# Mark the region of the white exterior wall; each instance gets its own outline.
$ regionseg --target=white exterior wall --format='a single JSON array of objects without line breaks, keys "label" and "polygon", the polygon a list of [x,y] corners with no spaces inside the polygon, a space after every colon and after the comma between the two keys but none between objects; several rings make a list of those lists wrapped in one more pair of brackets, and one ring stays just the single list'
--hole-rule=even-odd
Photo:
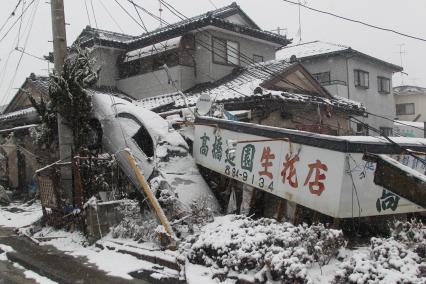
[{"label": "white exterior wall", "polygon": [[[165,70],[159,70],[152,72],[129,77],[118,81],[118,88],[122,91],[131,96],[138,99],[176,92],[176,90],[172,84],[169,84],[167,75]],[[194,85],[195,80],[193,67],[178,65],[179,66],[170,67],[169,71],[176,85],[179,90],[186,90]]]},{"label": "white exterior wall", "polygon": [[[393,120],[396,116],[394,97],[392,93],[392,70],[376,63],[367,61],[366,59],[354,56],[347,59],[342,56],[334,56],[301,62],[310,73],[330,72],[330,77],[331,81],[341,81],[345,83],[336,83],[324,86],[331,94],[348,98],[360,102],[366,107],[368,112],[386,117]],[[358,69],[369,72],[369,88],[365,89],[354,86],[354,70]],[[393,122],[388,120],[376,117],[370,115],[368,118],[362,118],[364,122],[375,128],[386,127],[393,128]],[[378,76],[389,78],[391,81],[390,94],[382,94],[378,92],[377,79]],[[372,136],[379,134],[369,131]]]},{"label": "white exterior wall", "polygon": [[[240,65],[243,66],[249,65],[246,63],[252,63],[253,55],[258,55],[263,56],[264,61],[275,59],[275,48],[272,44],[264,42],[256,41],[252,39],[243,37],[236,33],[220,31],[212,28],[196,34],[196,51],[195,55],[197,72],[197,77],[196,82],[198,83],[211,82],[219,79],[229,74],[236,66],[213,63],[212,44],[212,36],[222,39],[235,41],[239,43],[240,49],[240,54],[243,54],[248,59],[240,58]],[[208,49],[207,49],[202,46],[208,46]]]},{"label": "white exterior wall", "polygon": [[96,59],[95,66],[96,69],[100,68],[99,78],[97,83],[97,87],[106,86],[113,87],[117,87],[117,81],[119,77],[117,63],[118,56],[123,52],[123,50],[114,48],[95,46],[92,53],[92,57]]},{"label": "white exterior wall", "polygon": [[415,107],[414,112],[415,110],[415,113],[411,115],[397,115],[397,116],[399,120],[410,121],[414,120],[419,114],[421,115],[418,121],[426,121],[426,94],[402,94],[400,95],[396,95],[394,96],[395,102],[395,104],[414,103]]}]

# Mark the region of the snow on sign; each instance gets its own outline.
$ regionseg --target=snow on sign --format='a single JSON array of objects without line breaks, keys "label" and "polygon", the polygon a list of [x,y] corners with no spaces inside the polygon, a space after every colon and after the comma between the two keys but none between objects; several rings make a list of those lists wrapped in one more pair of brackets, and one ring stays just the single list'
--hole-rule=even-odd
[{"label": "snow on sign", "polygon": [[222,129],[206,125],[195,125],[194,155],[198,164],[257,188],[336,218],[343,218],[390,214],[421,211],[420,207],[374,184],[374,166],[362,160],[362,154],[354,153],[345,153],[294,143],[284,139],[280,140]]}]

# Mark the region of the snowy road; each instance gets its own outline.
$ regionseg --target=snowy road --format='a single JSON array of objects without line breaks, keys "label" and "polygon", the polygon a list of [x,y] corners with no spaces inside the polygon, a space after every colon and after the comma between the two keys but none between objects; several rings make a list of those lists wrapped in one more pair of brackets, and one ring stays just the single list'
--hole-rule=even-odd
[{"label": "snowy road", "polygon": [[149,282],[135,279],[131,280],[110,276],[94,267],[87,264],[85,258],[75,258],[48,246],[39,246],[24,238],[15,235],[13,231],[4,227],[0,227],[0,284],[7,283],[22,283],[27,284],[40,283],[44,284],[63,283],[115,283],[119,284],[132,283],[139,283],[144,284]]}]

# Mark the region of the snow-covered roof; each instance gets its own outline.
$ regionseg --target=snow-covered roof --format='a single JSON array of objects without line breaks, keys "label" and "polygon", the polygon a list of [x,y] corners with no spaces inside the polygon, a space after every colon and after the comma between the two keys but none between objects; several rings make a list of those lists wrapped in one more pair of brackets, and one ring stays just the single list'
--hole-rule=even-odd
[{"label": "snow-covered roof", "polygon": [[276,55],[277,59],[287,59],[294,55],[298,58],[303,58],[313,56],[324,55],[339,52],[345,51],[350,49],[350,47],[338,44],[331,43],[319,41],[312,41],[314,42],[301,43],[299,44],[289,45],[277,51]]},{"label": "snow-covered roof", "polygon": [[358,51],[354,49],[349,46],[327,42],[317,40],[317,41],[302,43],[298,44],[288,45],[277,51],[276,56],[277,59],[289,59],[294,55],[297,59],[304,60],[315,58],[337,55],[346,53],[363,57],[367,58],[367,59],[386,66],[390,68],[396,72],[403,71],[402,67],[393,64],[374,57]]},{"label": "snow-covered roof", "polygon": [[[242,10],[235,2],[227,6],[193,17],[185,19],[176,23],[165,26],[143,34],[138,36],[134,36],[97,29],[87,26],[76,40],[73,45],[79,43],[82,47],[97,45],[113,46],[125,49],[129,51],[166,40],[208,26],[213,26],[247,35],[268,41],[275,45],[282,46],[292,42],[284,36],[267,31],[261,30]],[[229,21],[228,17],[238,14],[246,20],[247,25],[239,24]]]},{"label": "snow-covered roof", "polygon": [[123,61],[127,62],[139,59],[145,57],[149,56],[169,50],[179,48],[180,42],[182,37],[181,36],[170,39],[151,45],[134,50],[126,53],[126,54]]},{"label": "snow-covered roof", "polygon": [[398,86],[393,88],[393,91],[394,95],[426,95],[426,88],[417,86],[412,86],[406,85],[404,86]]},{"label": "snow-covered roof", "polygon": [[[271,98],[289,103],[299,103],[304,104],[311,103],[317,105],[327,105],[356,112],[364,112],[365,108],[358,102],[335,96],[328,97],[311,94],[306,94],[265,89],[261,86],[269,80],[278,76],[294,64],[284,60],[273,60],[268,62],[252,64],[245,68],[241,68],[230,75],[213,83],[213,86],[208,87],[203,90],[195,90],[186,94],[187,102],[189,106],[194,106],[201,94],[208,93],[217,103],[234,102],[242,102],[253,101],[253,99]],[[170,109],[177,109],[186,107],[184,99],[179,93],[173,93],[171,94],[161,95],[153,97],[145,98],[136,103],[149,109],[160,109],[166,106]],[[257,92],[262,89],[262,92]]]},{"label": "snow-covered roof", "polygon": [[30,102],[28,100],[27,95],[27,91],[34,90],[38,91],[41,96],[47,96],[49,89],[49,77],[45,76],[39,76],[32,73],[26,79],[4,110],[4,113],[14,112],[20,109],[27,108],[31,106]]},{"label": "snow-covered roof", "polygon": [[420,128],[424,129],[424,122],[414,121],[416,122],[410,121],[406,121],[396,120],[394,123],[395,126],[402,126],[400,125],[410,126],[418,128]]},{"label": "snow-covered roof", "polygon": [[33,123],[38,121],[39,120],[39,116],[35,108],[31,107],[24,109],[18,111],[12,112],[6,114],[0,115],[0,129],[10,128],[10,125],[7,123],[10,123],[18,121],[21,122],[17,124],[23,125],[27,123]]}]

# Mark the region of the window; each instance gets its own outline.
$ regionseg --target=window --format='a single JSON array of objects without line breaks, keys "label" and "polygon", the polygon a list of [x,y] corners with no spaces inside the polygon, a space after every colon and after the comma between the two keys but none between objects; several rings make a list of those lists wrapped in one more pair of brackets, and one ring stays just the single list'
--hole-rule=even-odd
[{"label": "window", "polygon": [[369,133],[369,128],[368,124],[362,123],[358,123],[356,124],[357,132],[356,130],[356,135],[367,135],[368,137]]},{"label": "window", "polygon": [[406,103],[402,104],[396,104],[396,114],[399,115],[411,115],[415,114],[415,107],[414,103]]},{"label": "window", "polygon": [[256,63],[261,62],[265,61],[264,60],[263,56],[257,55],[254,54],[253,57],[253,61]]},{"label": "window", "polygon": [[358,87],[365,88],[369,88],[369,73],[365,71],[361,70],[354,70],[354,78],[355,86]]},{"label": "window", "polygon": [[213,37],[212,43],[212,48],[213,48],[212,52],[213,56],[213,62],[217,63],[234,65],[238,65],[240,64],[240,60],[239,43],[233,41],[221,39]]},{"label": "window", "polygon": [[322,84],[326,84],[330,83],[330,72],[328,71],[329,72],[324,72],[312,74],[312,75],[318,82]]},{"label": "window", "polygon": [[388,94],[390,93],[390,78],[380,77],[381,76],[377,77],[378,81],[378,91],[379,93]]},{"label": "window", "polygon": [[380,127],[380,134],[386,136],[392,136],[393,130],[392,128],[388,127]]}]

